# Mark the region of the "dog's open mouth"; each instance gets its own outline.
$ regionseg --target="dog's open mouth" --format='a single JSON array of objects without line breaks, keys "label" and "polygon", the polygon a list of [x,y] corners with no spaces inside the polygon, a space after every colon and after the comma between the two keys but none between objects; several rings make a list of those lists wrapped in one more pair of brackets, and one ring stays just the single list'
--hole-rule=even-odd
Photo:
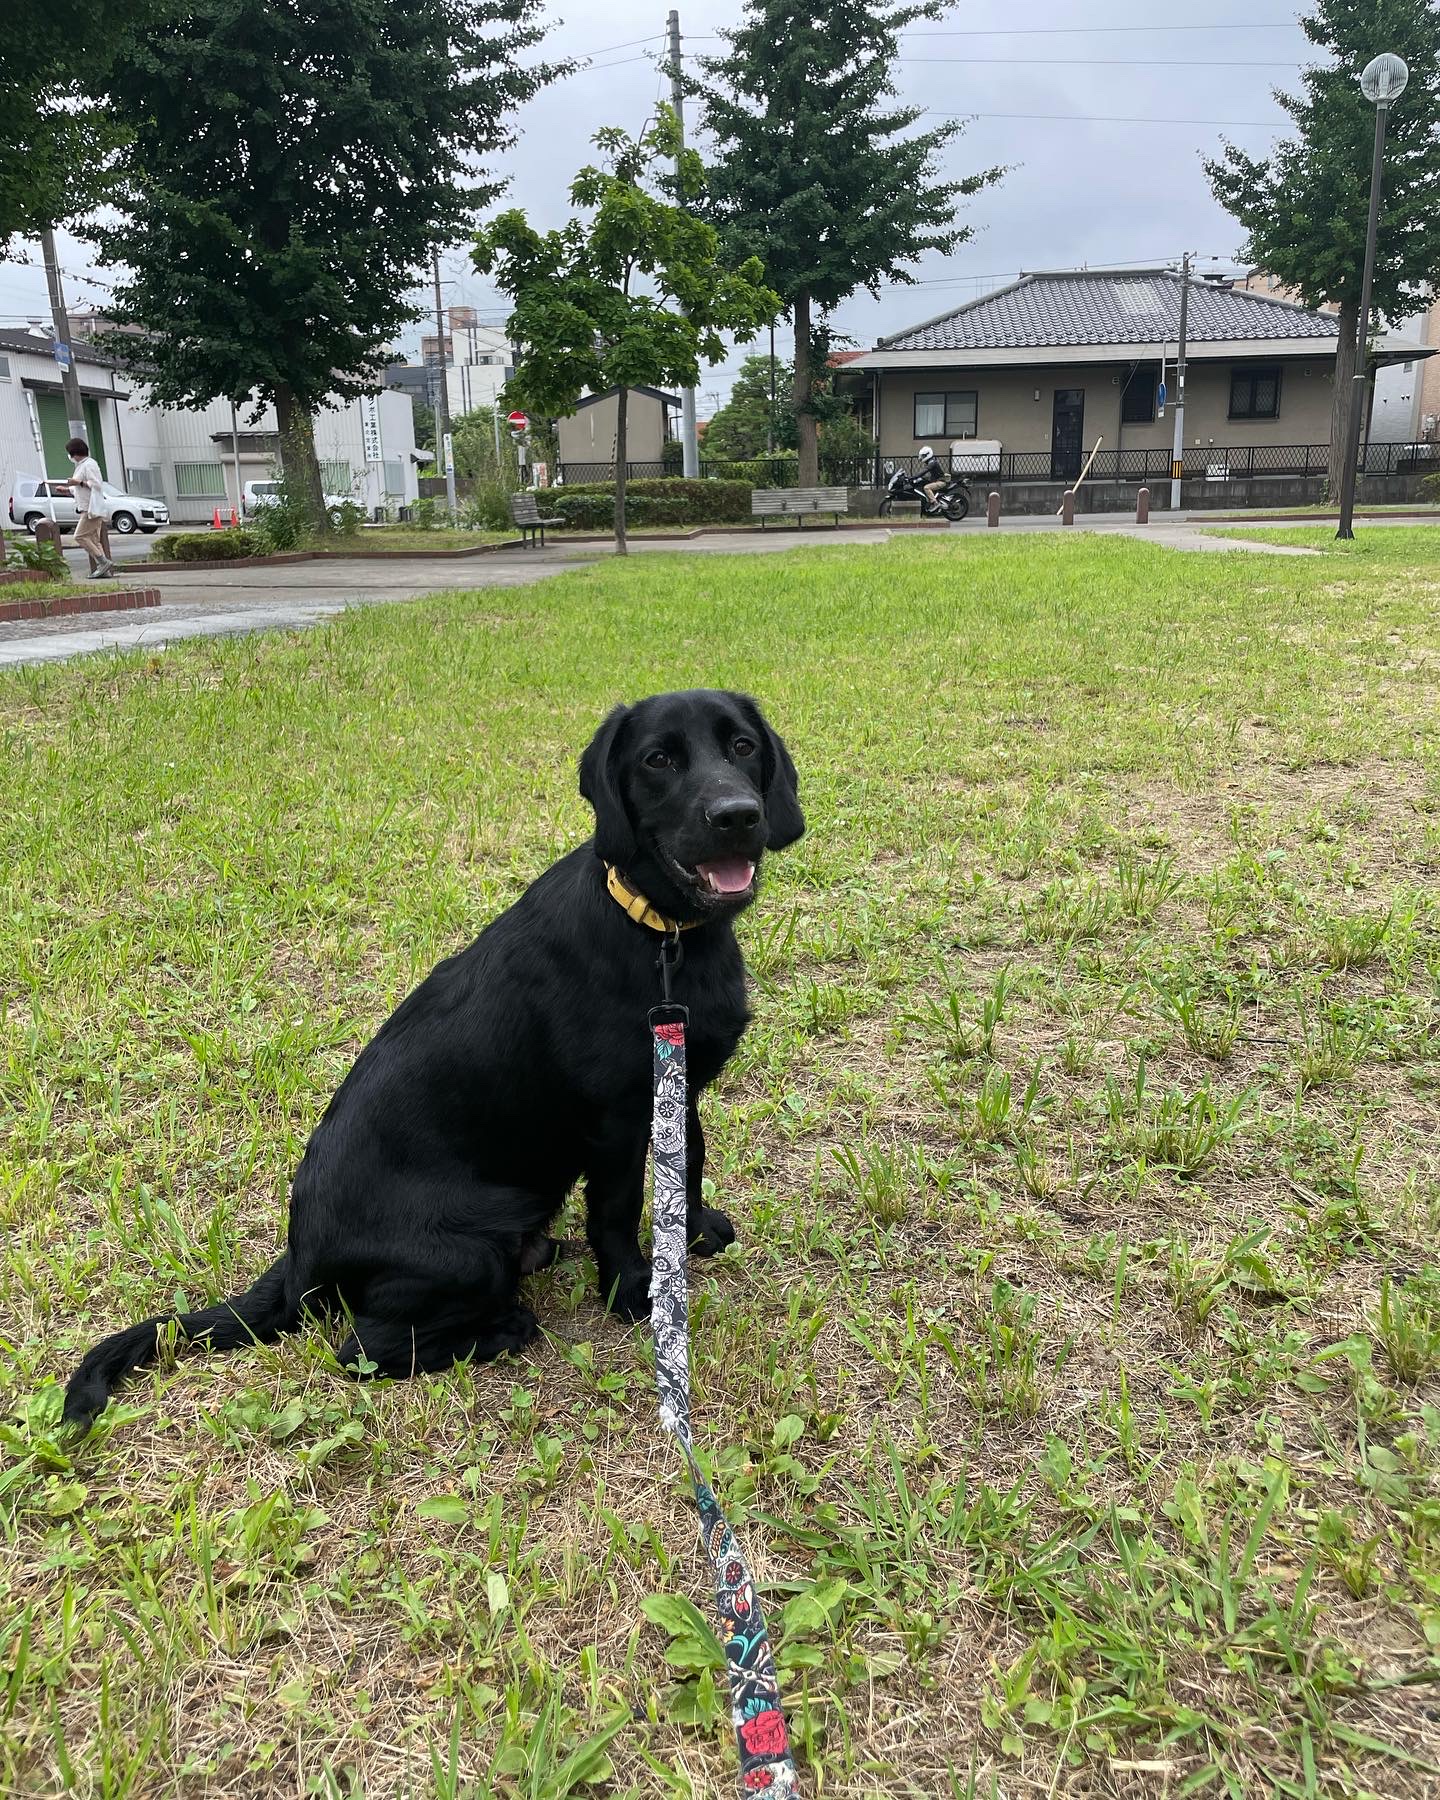
[{"label": "dog's open mouth", "polygon": [[754,881],[756,865],[752,860],[736,857],[730,857],[701,862],[695,866],[694,877],[704,892],[718,898],[739,898],[749,893]]}]

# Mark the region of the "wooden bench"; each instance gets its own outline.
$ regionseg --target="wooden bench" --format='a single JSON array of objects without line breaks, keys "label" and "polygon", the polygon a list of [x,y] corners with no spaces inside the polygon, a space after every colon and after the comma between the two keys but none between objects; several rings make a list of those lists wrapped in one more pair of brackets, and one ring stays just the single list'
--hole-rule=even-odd
[{"label": "wooden bench", "polygon": [[562,527],[565,522],[561,516],[543,517],[539,514],[537,502],[533,493],[518,493],[510,496],[509,505],[513,522],[521,533],[522,545],[538,542],[540,547],[544,547],[544,533],[546,528]]},{"label": "wooden bench", "polygon": [[846,487],[817,487],[769,489],[752,489],[752,518],[760,517],[763,531],[768,516],[794,517],[799,528],[804,517],[828,513],[833,514],[837,529],[841,514],[849,513],[848,491]]}]

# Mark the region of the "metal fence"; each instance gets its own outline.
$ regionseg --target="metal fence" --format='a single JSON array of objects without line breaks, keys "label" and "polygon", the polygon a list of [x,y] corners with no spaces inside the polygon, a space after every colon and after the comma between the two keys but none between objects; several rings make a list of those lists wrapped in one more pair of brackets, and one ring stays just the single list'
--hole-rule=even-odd
[{"label": "metal fence", "polygon": [[[1184,454],[1184,479],[1234,482],[1277,477],[1323,477],[1328,468],[1330,445],[1318,444],[1189,447]],[[1080,465],[1060,463],[1048,449],[955,457],[956,466],[969,465],[971,484],[1065,483],[1076,479]],[[1099,450],[1086,477],[1087,482],[1153,484],[1171,478],[1171,452],[1168,447]],[[1378,477],[1440,471],[1440,441],[1370,444],[1362,451],[1359,474]],[[916,472],[920,460],[912,455],[820,459],[820,481],[828,486],[883,487],[894,467]],[[739,461],[700,459],[700,478],[742,480],[756,487],[778,488],[798,485],[797,461],[793,457]],[[566,463],[557,472],[569,485],[614,481],[615,463]],[[658,461],[627,463],[627,480],[679,477],[677,470]]]}]

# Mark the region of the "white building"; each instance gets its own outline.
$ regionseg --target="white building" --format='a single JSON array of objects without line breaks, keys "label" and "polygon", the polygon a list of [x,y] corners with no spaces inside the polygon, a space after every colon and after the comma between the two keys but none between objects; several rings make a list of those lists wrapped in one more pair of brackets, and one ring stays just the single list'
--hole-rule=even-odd
[{"label": "white building", "polygon": [[479,406],[492,406],[514,372],[515,350],[502,329],[480,323],[473,307],[454,306],[449,309],[445,335],[429,334],[421,337],[421,361],[417,364],[393,364],[382,377],[388,387],[398,388],[434,408],[438,407],[439,386],[443,370],[450,417],[455,420]]},{"label": "white building", "polygon": [[[244,482],[272,475],[278,460],[277,424],[273,408],[215,402],[202,411],[152,406],[144,386],[117,369],[112,358],[80,341],[73,348],[90,445],[108,481],[129,491],[164,499],[177,523],[208,520],[216,507],[237,509]],[[403,392],[385,389],[320,410],[314,426],[326,493],[350,494],[366,510],[385,503],[405,504],[419,495],[411,400]],[[49,334],[0,329],[0,495],[7,496],[17,474],[68,476],[72,466],[63,449],[70,434],[60,378]]]}]

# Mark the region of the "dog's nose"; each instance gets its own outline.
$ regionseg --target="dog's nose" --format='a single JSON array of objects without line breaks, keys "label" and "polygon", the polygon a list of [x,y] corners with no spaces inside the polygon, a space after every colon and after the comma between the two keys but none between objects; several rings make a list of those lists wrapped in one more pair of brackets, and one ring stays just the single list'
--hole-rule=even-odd
[{"label": "dog's nose", "polygon": [[752,798],[731,798],[711,803],[705,810],[705,823],[722,832],[754,831],[760,820],[759,804]]}]

